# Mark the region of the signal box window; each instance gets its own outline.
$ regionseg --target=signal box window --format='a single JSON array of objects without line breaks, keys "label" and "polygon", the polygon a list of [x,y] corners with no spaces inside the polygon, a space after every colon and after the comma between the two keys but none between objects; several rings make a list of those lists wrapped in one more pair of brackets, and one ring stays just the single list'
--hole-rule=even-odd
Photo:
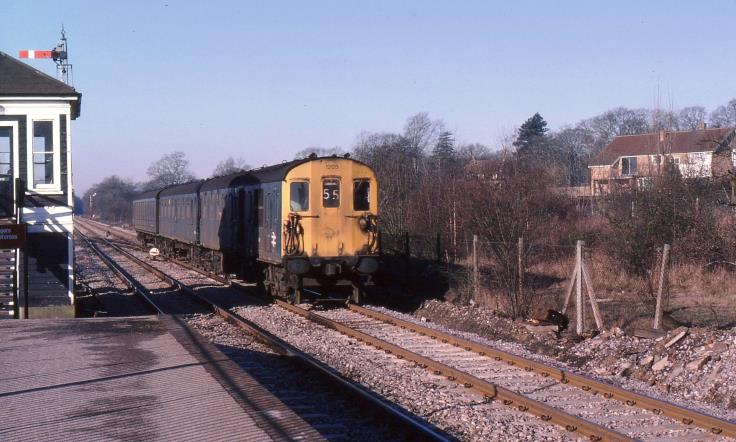
[{"label": "signal box window", "polygon": [[48,185],[53,184],[54,174],[53,128],[53,123],[50,121],[33,121],[33,141],[32,146],[33,168],[33,181],[34,185]]},{"label": "signal box window", "polygon": [[290,210],[295,212],[308,211],[309,209],[309,183],[305,182],[292,182],[290,186]]},{"label": "signal box window", "polygon": [[339,207],[340,203],[340,184],[338,179],[323,179],[323,191],[322,195],[323,203],[323,207]]},{"label": "signal box window", "polygon": [[370,206],[370,180],[355,180],[354,183],[353,195],[354,197],[354,211],[365,211],[369,210]]},{"label": "signal box window", "polygon": [[0,127],[0,175],[10,175],[11,171],[12,135],[12,128],[8,127]]}]

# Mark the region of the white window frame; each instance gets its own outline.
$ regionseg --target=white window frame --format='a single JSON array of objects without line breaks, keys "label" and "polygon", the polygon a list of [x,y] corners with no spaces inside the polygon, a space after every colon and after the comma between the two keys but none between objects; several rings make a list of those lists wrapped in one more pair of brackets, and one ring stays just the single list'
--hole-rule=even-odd
[{"label": "white window frame", "polygon": [[[46,117],[34,116],[29,122],[28,132],[27,155],[27,188],[35,192],[40,193],[52,194],[61,192],[61,169],[60,164],[61,160],[60,147],[60,124],[58,116],[52,117]],[[34,128],[35,122],[42,122],[44,121],[52,123],[52,141],[53,163],[53,184],[35,184],[34,177],[33,148]]]}]

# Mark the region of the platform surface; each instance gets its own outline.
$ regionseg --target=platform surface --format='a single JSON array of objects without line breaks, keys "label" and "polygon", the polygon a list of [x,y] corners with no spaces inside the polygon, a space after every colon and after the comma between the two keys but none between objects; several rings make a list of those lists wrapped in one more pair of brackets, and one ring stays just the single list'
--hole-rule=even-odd
[{"label": "platform surface", "polygon": [[0,440],[58,441],[63,440],[199,440],[320,440],[319,434],[201,336],[192,332],[179,317],[137,317],[127,318],[36,320],[13,320],[0,322]]}]

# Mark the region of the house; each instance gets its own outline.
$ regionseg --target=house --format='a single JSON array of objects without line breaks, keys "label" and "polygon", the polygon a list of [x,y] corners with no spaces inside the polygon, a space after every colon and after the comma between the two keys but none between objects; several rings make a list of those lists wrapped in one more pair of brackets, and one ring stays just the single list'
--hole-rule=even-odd
[{"label": "house", "polygon": [[[71,122],[80,116],[81,95],[72,87],[0,51],[0,224],[26,224],[27,236],[24,246],[0,257],[0,300],[0,310],[12,305],[15,315],[34,317],[74,317],[73,270],[73,209],[71,154]],[[15,302],[7,302],[8,292],[16,292]],[[24,280],[22,272],[27,274],[28,286],[20,288]],[[22,264],[26,257],[28,264],[26,270]],[[3,272],[16,272],[10,276]],[[27,303],[24,295],[27,289]]]},{"label": "house", "polygon": [[734,128],[708,128],[703,124],[695,131],[664,131],[635,135],[616,136],[589,164],[591,194],[597,196],[605,194],[616,188],[646,185],[662,168],[669,161],[676,165],[684,178],[713,178],[733,176],[736,157],[733,150],[736,143],[734,139],[735,132]]}]

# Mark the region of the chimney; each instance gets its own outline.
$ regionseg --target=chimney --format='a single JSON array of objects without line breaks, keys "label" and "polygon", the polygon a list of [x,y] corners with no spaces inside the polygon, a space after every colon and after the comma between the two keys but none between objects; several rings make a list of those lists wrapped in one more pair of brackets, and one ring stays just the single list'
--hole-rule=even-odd
[{"label": "chimney", "polygon": [[702,121],[698,124],[697,129],[700,130],[705,130],[707,127],[707,123],[706,123],[703,121]]},{"label": "chimney", "polygon": [[660,130],[659,135],[659,140],[660,142],[664,142],[665,140],[665,132],[664,130]]}]

